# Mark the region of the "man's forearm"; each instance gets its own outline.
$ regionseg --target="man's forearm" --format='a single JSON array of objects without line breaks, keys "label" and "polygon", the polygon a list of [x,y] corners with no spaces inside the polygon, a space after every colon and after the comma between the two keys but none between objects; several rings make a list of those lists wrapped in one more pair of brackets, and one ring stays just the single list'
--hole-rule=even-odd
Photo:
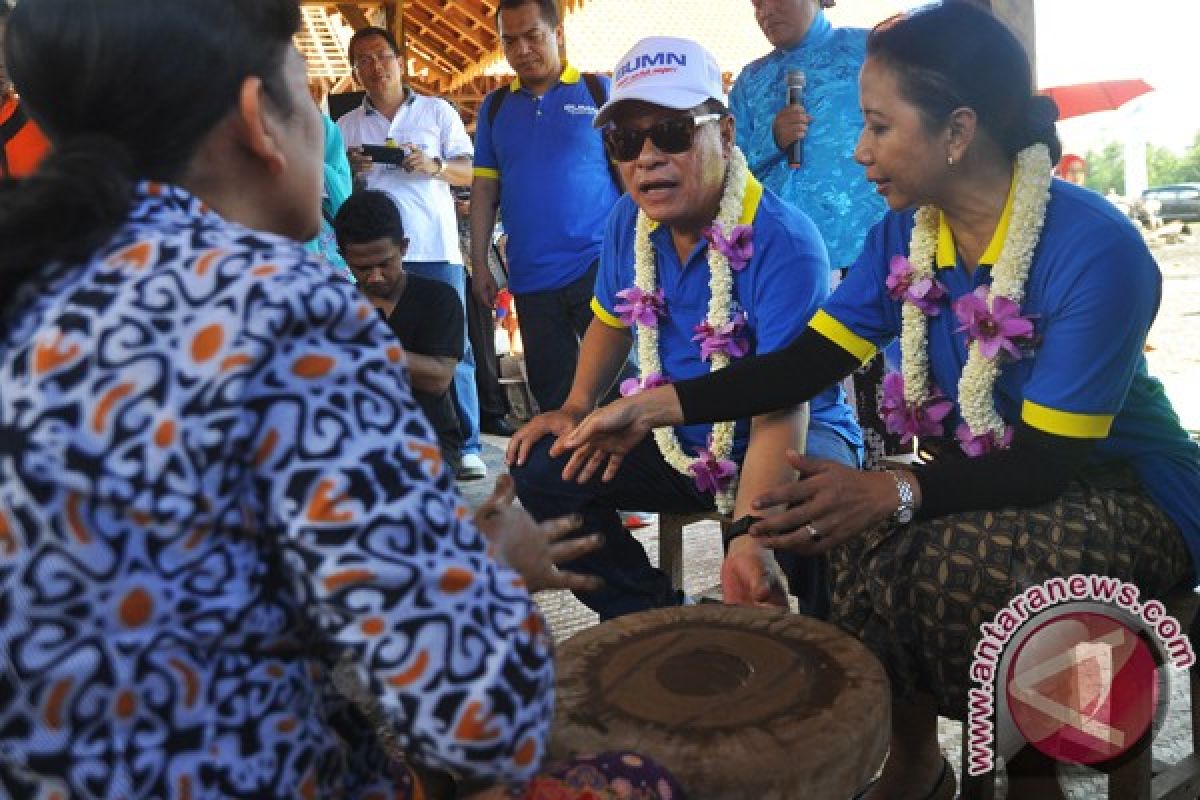
[{"label": "man's forearm", "polygon": [[466,187],[472,185],[473,175],[472,161],[469,157],[463,156],[452,159],[446,160],[440,178],[453,186]]},{"label": "man's forearm", "polygon": [[579,360],[576,366],[574,381],[564,407],[586,412],[590,412],[618,376],[632,346],[632,333],[627,329],[614,328],[593,317],[581,343]]},{"label": "man's forearm", "polygon": [[448,357],[436,357],[406,352],[406,360],[411,379],[413,389],[429,394],[440,395],[449,389],[458,360]]},{"label": "man's forearm", "polygon": [[489,262],[489,249],[491,245],[498,207],[499,185],[497,180],[476,176],[472,183],[470,210],[471,250],[470,256],[473,271],[480,269],[487,270]]},{"label": "man's forearm", "polygon": [[785,455],[787,450],[797,448],[808,423],[808,407],[806,403],[788,410],[768,413],[754,417],[751,424],[750,438],[746,454],[743,460],[735,502],[734,519],[753,513],[751,506],[755,498],[768,490],[791,482],[795,475]]}]

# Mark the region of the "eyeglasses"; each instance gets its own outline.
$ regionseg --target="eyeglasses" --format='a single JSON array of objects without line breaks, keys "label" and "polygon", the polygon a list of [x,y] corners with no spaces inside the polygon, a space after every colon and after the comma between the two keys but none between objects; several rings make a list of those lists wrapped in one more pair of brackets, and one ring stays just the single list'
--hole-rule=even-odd
[{"label": "eyeglasses", "polygon": [[390,49],[369,53],[364,53],[355,58],[353,62],[353,69],[361,71],[374,64],[385,66],[398,59],[398,54]]},{"label": "eyeglasses", "polygon": [[677,154],[685,152],[693,146],[696,128],[704,124],[721,119],[721,114],[711,113],[694,116],[688,115],[671,118],[645,129],[634,129],[615,126],[607,129],[604,134],[604,142],[609,156],[618,162],[627,162],[636,159],[643,149],[645,141],[648,137],[660,151],[669,154]]}]

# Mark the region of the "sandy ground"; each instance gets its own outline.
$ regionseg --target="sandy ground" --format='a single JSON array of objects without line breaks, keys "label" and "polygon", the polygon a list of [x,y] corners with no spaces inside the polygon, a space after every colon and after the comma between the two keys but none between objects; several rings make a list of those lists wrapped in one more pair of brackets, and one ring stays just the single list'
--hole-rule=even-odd
[{"label": "sandy ground", "polygon": [[[1200,431],[1200,235],[1184,237],[1179,244],[1152,244],[1152,249],[1163,273],[1163,293],[1160,311],[1149,337],[1147,358],[1150,372],[1162,381],[1185,427],[1192,431]],[[1193,229],[1200,233],[1200,225],[1192,225]]]}]

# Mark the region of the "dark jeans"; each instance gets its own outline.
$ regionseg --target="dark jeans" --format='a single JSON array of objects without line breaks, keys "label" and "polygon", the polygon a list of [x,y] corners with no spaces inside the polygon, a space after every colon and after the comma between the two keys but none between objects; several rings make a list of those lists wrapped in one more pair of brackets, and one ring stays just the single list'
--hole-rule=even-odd
[{"label": "dark jeans", "polygon": [[680,598],[666,574],[652,566],[641,544],[623,526],[616,509],[627,508],[678,513],[710,511],[715,508],[712,495],[698,493],[690,476],[683,476],[663,460],[652,437],[647,437],[625,457],[617,477],[605,484],[597,476],[585,484],[563,481],[560,475],[568,457],[550,458],[548,451],[555,438],[547,435],[535,445],[524,465],[510,468],[521,503],[537,521],[579,512],[584,520],[577,534],[601,533],[606,538],[603,547],[563,567],[603,578],[606,586],[597,592],[575,594],[580,601],[606,619],[638,611],[679,604]]},{"label": "dark jeans", "polygon": [[469,340],[475,355],[475,375],[481,420],[488,422],[504,418],[510,412],[507,398],[499,380],[499,366],[495,348],[495,324],[492,310],[484,307],[471,291],[466,291],[466,314]]},{"label": "dark jeans", "polygon": [[[514,295],[530,389],[542,413],[560,408],[568,396],[580,350],[580,342],[593,318],[590,303],[593,296],[598,262],[593,262],[585,275],[568,285],[557,289]],[[615,399],[620,381],[635,374],[631,365],[627,365],[604,401]]]},{"label": "dark jeans", "polygon": [[[672,513],[691,513],[715,510],[713,496],[698,492],[691,477],[680,474],[664,460],[651,436],[646,437],[627,455],[615,480],[605,484],[597,477],[583,485],[563,481],[560,474],[569,457],[550,458],[548,451],[555,438],[546,436],[535,445],[523,467],[513,466],[511,471],[521,503],[537,521],[578,512],[584,518],[578,534],[601,533],[606,537],[604,547],[564,567],[603,578],[607,585],[600,591],[575,596],[605,619],[652,608],[678,604],[680,598],[665,573],[653,567],[640,543],[623,527],[616,509],[631,509]],[[783,549],[773,552],[785,576],[790,593],[796,596],[800,613],[827,620],[830,612],[830,581],[828,560],[823,556],[801,556]],[[830,429],[818,424],[809,428],[806,452],[812,457],[828,459],[857,468],[861,459],[856,449]]]}]

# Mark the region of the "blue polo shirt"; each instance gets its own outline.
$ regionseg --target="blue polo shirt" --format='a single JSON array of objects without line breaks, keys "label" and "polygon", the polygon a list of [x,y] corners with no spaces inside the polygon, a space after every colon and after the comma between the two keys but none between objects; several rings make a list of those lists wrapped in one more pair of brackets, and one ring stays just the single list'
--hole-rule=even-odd
[{"label": "blue polo shirt", "polygon": [[[810,219],[750,178],[740,223],[753,225],[753,256],[743,270],[733,273],[733,312],[745,310],[751,355],[778,350],[797,336],[829,292],[829,268],[823,240]],[[710,362],[701,359],[699,342],[693,342],[694,327],[706,319],[710,297],[707,241],[701,240],[683,265],[679,260],[667,226],[657,226],[649,236],[656,255],[658,286],[664,290],[667,314],[659,320],[660,359],[665,373],[674,380],[685,380],[710,373]],[[613,327],[626,328],[615,310],[618,292],[634,286],[634,244],[637,207],[628,196],[620,198],[609,220],[592,307],[598,319]],[[821,393],[810,402],[810,426],[825,426],[834,430],[854,446],[861,446],[861,433],[838,384]],[[679,426],[675,429],[685,453],[706,446],[710,425]],[[749,435],[749,420],[740,420],[735,429],[734,460],[743,458]]]},{"label": "blue polo shirt", "polygon": [[[1098,440],[1092,459],[1097,463],[1131,462],[1148,493],[1184,532],[1196,564],[1200,562],[1200,449],[1187,437],[1158,380],[1148,375],[1142,348],[1160,301],[1161,273],[1138,231],[1106,199],[1092,192],[1055,179],[1043,229],[1027,284],[1022,314],[1033,315],[1038,342],[1031,355],[1003,366],[995,386],[996,409],[1010,423],[1019,418],[1032,427],[1057,435]],[[907,253],[915,212],[890,212],[871,230],[860,258],[809,326],[864,360],[900,334],[900,303],[888,296],[885,282],[891,256]],[[1007,230],[1012,201],[1011,193],[1003,217],[973,276],[961,266],[950,230],[943,220],[939,232],[936,275],[951,296],[943,313],[929,320],[929,361],[933,381],[949,397],[957,400],[958,381],[967,355],[965,333],[954,333],[959,324],[949,304],[990,280],[990,267],[999,256]],[[961,420],[957,416],[946,428],[949,435]]]},{"label": "blue polo shirt", "polygon": [[[516,294],[558,289],[580,278],[600,255],[605,222],[619,194],[611,176],[600,133],[592,127],[597,108],[579,71],[567,65],[556,84],[540,98],[521,86],[519,79],[514,80],[493,122],[489,122],[490,108],[497,96],[493,93],[483,100],[476,123],[474,176],[500,180],[500,210],[508,236],[509,288]],[[610,80],[601,76],[607,94]]]}]

